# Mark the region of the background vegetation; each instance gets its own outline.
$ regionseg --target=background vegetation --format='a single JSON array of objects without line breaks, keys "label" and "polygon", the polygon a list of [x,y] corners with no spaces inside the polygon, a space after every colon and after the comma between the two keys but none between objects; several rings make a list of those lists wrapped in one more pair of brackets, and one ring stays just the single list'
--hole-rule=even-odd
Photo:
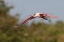
[{"label": "background vegetation", "polygon": [[[15,25],[18,25],[18,18],[14,17],[9,14],[10,9],[13,8],[12,6],[8,7],[5,3],[5,2],[0,0],[0,42],[64,42],[64,22],[60,21],[57,21],[55,24],[47,24],[43,22],[37,22],[39,23],[32,22],[31,25],[27,26],[26,24],[20,27],[16,28],[12,27]],[[50,21],[48,22],[50,23]]]}]

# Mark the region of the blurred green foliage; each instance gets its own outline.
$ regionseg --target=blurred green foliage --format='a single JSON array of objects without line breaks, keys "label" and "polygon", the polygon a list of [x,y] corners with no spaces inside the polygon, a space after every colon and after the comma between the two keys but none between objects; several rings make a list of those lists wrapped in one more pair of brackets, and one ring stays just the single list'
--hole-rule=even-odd
[{"label": "blurred green foliage", "polygon": [[[9,12],[12,7],[7,7],[4,1],[0,0],[0,42],[64,42],[64,22],[60,21],[58,21],[54,24],[47,24],[43,22],[41,22],[35,23],[34,21],[30,24],[32,25],[27,26],[27,24],[24,25],[17,28],[14,28],[14,25],[18,25],[18,18],[14,17],[9,14]],[[51,23],[51,21],[48,22]]]}]

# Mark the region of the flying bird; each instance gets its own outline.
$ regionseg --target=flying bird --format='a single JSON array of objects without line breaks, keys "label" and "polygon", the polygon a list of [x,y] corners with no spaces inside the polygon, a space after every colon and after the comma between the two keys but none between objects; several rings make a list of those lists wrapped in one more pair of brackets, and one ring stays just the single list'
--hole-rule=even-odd
[{"label": "flying bird", "polygon": [[[29,16],[31,17],[29,17],[25,20],[19,25],[20,26],[24,24],[30,20],[34,19],[35,18],[41,18],[47,20],[49,19],[47,18],[58,18],[58,16],[53,16],[52,14],[40,13],[36,13],[32,15]],[[19,26],[14,26],[14,27],[18,27]]]}]

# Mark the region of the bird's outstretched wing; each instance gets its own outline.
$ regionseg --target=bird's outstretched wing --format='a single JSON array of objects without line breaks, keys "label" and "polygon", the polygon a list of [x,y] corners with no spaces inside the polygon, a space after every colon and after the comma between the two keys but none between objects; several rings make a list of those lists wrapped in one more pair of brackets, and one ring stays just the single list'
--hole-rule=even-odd
[{"label": "bird's outstretched wing", "polygon": [[58,16],[50,15],[52,14],[47,14],[47,16],[49,16],[51,18],[60,18]]},{"label": "bird's outstretched wing", "polygon": [[49,20],[51,18],[60,18],[57,16],[55,16],[51,14],[45,14],[45,15],[44,19]]},{"label": "bird's outstretched wing", "polygon": [[20,24],[17,26],[13,26],[16,27],[20,26],[24,24],[30,20],[35,19],[33,18],[37,18],[32,16],[29,17]]},{"label": "bird's outstretched wing", "polygon": [[37,18],[35,17],[31,16],[29,17],[21,23],[21,25],[29,21],[30,20],[35,19],[33,18]]}]

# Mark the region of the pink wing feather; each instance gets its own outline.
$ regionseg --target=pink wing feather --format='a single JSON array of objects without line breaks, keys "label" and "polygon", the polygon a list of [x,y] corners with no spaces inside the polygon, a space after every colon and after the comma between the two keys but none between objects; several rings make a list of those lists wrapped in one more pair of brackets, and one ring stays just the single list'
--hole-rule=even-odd
[{"label": "pink wing feather", "polygon": [[16,26],[13,27],[18,27],[22,25],[30,20],[34,19],[35,17],[32,16],[23,21],[20,25]]},{"label": "pink wing feather", "polygon": [[30,20],[34,19],[35,17],[32,16],[28,18],[21,23],[22,24],[23,24],[29,21]]},{"label": "pink wing feather", "polygon": [[54,16],[50,14],[47,14],[47,16],[49,16],[51,18],[60,18],[58,16]]}]

